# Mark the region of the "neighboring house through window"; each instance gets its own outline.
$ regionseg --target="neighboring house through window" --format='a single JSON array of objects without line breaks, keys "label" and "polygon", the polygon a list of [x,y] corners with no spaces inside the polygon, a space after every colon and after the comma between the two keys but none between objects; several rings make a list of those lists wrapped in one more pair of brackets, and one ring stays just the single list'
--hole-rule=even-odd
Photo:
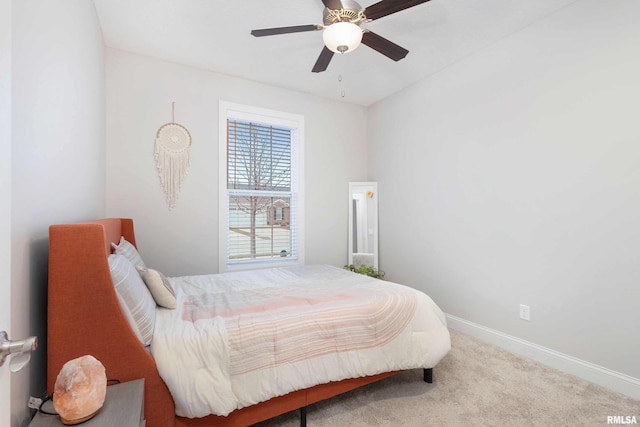
[{"label": "neighboring house through window", "polygon": [[220,101],[220,256],[219,270],[224,271],[273,265],[303,264],[302,250],[302,192],[301,179],[304,121],[302,116]]}]

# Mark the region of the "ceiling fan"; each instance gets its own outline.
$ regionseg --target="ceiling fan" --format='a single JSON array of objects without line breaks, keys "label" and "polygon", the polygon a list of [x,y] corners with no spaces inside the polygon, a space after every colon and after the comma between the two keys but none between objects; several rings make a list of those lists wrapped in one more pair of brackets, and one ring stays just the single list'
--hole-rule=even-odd
[{"label": "ceiling fan", "polygon": [[325,71],[335,53],[345,53],[353,51],[362,43],[395,61],[402,59],[407,55],[409,51],[398,45],[362,27],[363,24],[426,2],[430,0],[382,0],[364,9],[353,0],[322,0],[325,7],[323,13],[323,24],[315,24],[272,28],[252,30],[251,34],[256,37],[301,32],[323,30],[323,39],[325,44],[312,70],[316,73]]}]

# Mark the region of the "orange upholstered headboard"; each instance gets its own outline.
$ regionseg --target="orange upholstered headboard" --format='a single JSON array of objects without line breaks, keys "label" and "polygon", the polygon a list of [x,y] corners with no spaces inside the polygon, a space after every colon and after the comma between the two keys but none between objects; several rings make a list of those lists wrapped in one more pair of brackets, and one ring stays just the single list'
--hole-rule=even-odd
[{"label": "orange upholstered headboard", "polygon": [[169,391],[159,375],[153,358],[134,333],[120,307],[111,276],[107,257],[111,252],[111,243],[119,243],[121,235],[132,244],[136,244],[132,219],[115,218],[72,224],[52,225],[49,230],[49,277],[48,296],[47,383],[48,393],[52,393],[58,373],[67,361],[88,354],[93,355],[105,366],[107,378],[123,381],[145,378],[145,417],[148,426],[173,426],[175,422],[174,404]]}]

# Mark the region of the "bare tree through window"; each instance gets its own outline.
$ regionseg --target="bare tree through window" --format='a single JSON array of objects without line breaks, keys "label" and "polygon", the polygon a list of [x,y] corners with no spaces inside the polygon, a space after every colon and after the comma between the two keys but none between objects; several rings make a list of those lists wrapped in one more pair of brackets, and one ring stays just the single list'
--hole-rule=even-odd
[{"label": "bare tree through window", "polygon": [[288,210],[291,204],[291,129],[259,123],[232,119],[227,119],[227,187],[229,195],[229,217],[230,259],[249,259],[279,257],[291,253],[291,234]]}]

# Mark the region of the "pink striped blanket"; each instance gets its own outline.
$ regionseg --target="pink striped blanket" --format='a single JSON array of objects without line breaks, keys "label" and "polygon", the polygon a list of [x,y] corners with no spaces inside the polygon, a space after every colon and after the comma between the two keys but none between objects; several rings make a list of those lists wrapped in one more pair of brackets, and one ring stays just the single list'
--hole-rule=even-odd
[{"label": "pink striped blanket", "polygon": [[317,384],[395,370],[433,367],[450,349],[450,341],[443,314],[427,295],[408,287],[359,275],[332,266],[306,266],[189,277],[170,278],[179,299],[179,308],[175,310],[158,309],[152,349],[160,373],[171,391],[176,403],[176,413],[181,416],[199,417],[211,414],[226,415],[236,409]]}]

